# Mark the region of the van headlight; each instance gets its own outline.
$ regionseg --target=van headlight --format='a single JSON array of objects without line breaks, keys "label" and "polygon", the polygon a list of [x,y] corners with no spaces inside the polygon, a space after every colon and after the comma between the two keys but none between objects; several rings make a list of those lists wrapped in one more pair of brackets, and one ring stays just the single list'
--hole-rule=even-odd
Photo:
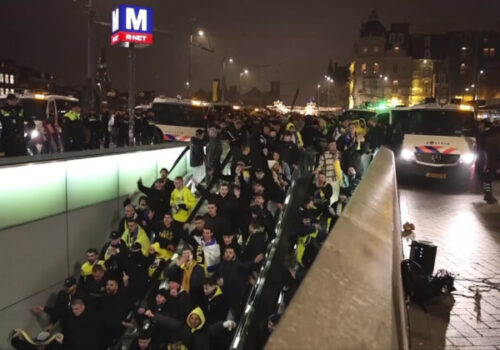
[{"label": "van headlight", "polygon": [[40,134],[38,130],[34,129],[33,131],[32,129],[30,136],[31,136],[31,140],[32,139],[39,137]]},{"label": "van headlight", "polygon": [[409,161],[413,159],[414,159],[414,152],[408,149],[403,149],[401,152],[401,156],[404,160]]},{"label": "van headlight", "polygon": [[460,155],[460,162],[466,164],[472,164],[475,160],[475,154],[473,153],[467,153]]}]

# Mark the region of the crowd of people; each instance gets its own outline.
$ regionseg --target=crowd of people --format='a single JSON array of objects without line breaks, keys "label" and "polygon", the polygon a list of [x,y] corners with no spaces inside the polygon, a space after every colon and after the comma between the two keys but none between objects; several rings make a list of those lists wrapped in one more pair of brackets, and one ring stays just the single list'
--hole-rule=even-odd
[{"label": "crowd of people", "polygon": [[[142,194],[135,204],[130,199],[124,203],[123,216],[102,249],[89,248],[79,276],[67,278],[53,305],[32,307],[35,315],[47,314],[49,321],[45,329],[52,332],[57,324],[61,335],[53,343],[67,350],[108,349],[116,343],[127,329],[139,329],[130,349],[224,349],[229,347],[248,293],[265,261],[267,247],[276,236],[275,227],[294,173],[301,163],[301,154],[306,148],[317,152],[317,164],[307,200],[303,202],[294,227],[286,236],[294,250],[290,252],[291,261],[287,283],[283,287],[289,301],[326,236],[335,223],[356,187],[364,170],[361,157],[372,155],[381,146],[380,127],[374,119],[366,136],[358,135],[352,123],[330,118],[273,115],[264,117],[246,116],[218,118],[206,129],[198,129],[190,142],[191,177],[170,179],[168,169],[162,169],[159,177],[150,187],[138,180],[138,189]],[[269,311],[269,319],[263,336],[268,335],[278,323],[281,311],[277,308]],[[229,147],[231,160],[226,168],[221,163],[224,143]],[[194,212],[198,200],[206,201],[207,207]],[[215,184],[215,191],[211,190],[210,184]]]}]

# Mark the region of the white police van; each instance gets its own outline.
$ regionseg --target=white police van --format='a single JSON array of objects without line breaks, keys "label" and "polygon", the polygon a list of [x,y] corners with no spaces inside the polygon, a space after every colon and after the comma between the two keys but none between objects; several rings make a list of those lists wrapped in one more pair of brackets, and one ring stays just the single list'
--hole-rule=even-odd
[{"label": "white police van", "polygon": [[[24,114],[32,118],[36,126],[30,133],[25,135],[28,140],[28,146],[29,152],[33,154],[42,153],[49,153],[62,151],[62,145],[57,140],[61,133],[62,120],[65,113],[71,109],[74,105],[79,103],[78,99],[70,96],[54,95],[31,93],[17,94],[18,99],[24,110]],[[6,94],[0,97],[0,105],[6,104]]]},{"label": "white police van", "polygon": [[402,140],[397,157],[398,172],[403,176],[414,176],[442,180],[448,180],[461,187],[467,186],[474,175],[475,153],[476,142],[475,137],[475,114],[470,106],[450,104],[442,105],[434,103],[429,103],[406,108],[406,116],[402,128]]}]

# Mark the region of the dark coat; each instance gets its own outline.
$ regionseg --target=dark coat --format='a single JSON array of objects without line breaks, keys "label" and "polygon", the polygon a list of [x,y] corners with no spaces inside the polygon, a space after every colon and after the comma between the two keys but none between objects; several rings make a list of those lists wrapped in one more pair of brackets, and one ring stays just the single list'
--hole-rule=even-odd
[{"label": "dark coat", "polygon": [[205,158],[204,147],[205,143],[204,140],[197,137],[191,137],[190,146],[190,165],[191,167],[195,167],[203,165]]},{"label": "dark coat", "polygon": [[91,310],[87,309],[77,318],[72,312],[62,320],[62,334],[64,335],[63,348],[66,350],[80,350],[99,349],[100,345],[98,333],[99,327],[99,320]]},{"label": "dark coat", "polygon": [[158,190],[154,188],[150,188],[143,185],[142,180],[139,180],[137,184],[139,190],[147,196],[150,208],[154,211],[154,220],[159,220],[163,219],[164,214],[170,211],[170,201],[171,193],[173,189],[169,189],[165,188],[162,190]]}]

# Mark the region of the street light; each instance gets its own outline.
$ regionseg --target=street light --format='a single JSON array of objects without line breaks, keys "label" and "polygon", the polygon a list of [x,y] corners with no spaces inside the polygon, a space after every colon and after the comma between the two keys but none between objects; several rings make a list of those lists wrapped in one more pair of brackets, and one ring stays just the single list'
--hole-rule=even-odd
[{"label": "street light", "polygon": [[330,76],[326,75],[325,74],[325,78],[327,82],[327,107],[330,108],[330,84],[333,83],[333,79]]},{"label": "street light", "polygon": [[226,82],[226,63],[233,64],[234,62],[233,58],[229,57],[231,58],[223,58],[222,67],[222,79],[221,83],[222,87],[221,92],[221,98],[222,102],[225,102],[225,98]]},{"label": "street light", "polygon": [[[188,70],[188,81],[192,83],[192,52],[193,42],[195,34],[194,32],[195,32],[194,27],[192,27],[190,32],[189,43],[189,51]],[[204,37],[205,36],[205,32],[203,30],[199,29],[196,33],[200,38]]]},{"label": "street light", "polygon": [[321,85],[319,84],[317,84],[317,106],[319,109],[320,105],[320,93]]},{"label": "street light", "polygon": [[249,70],[247,69],[245,69],[240,73],[239,78],[239,84],[240,96],[242,93],[242,79],[244,76],[248,76],[249,74]]}]

